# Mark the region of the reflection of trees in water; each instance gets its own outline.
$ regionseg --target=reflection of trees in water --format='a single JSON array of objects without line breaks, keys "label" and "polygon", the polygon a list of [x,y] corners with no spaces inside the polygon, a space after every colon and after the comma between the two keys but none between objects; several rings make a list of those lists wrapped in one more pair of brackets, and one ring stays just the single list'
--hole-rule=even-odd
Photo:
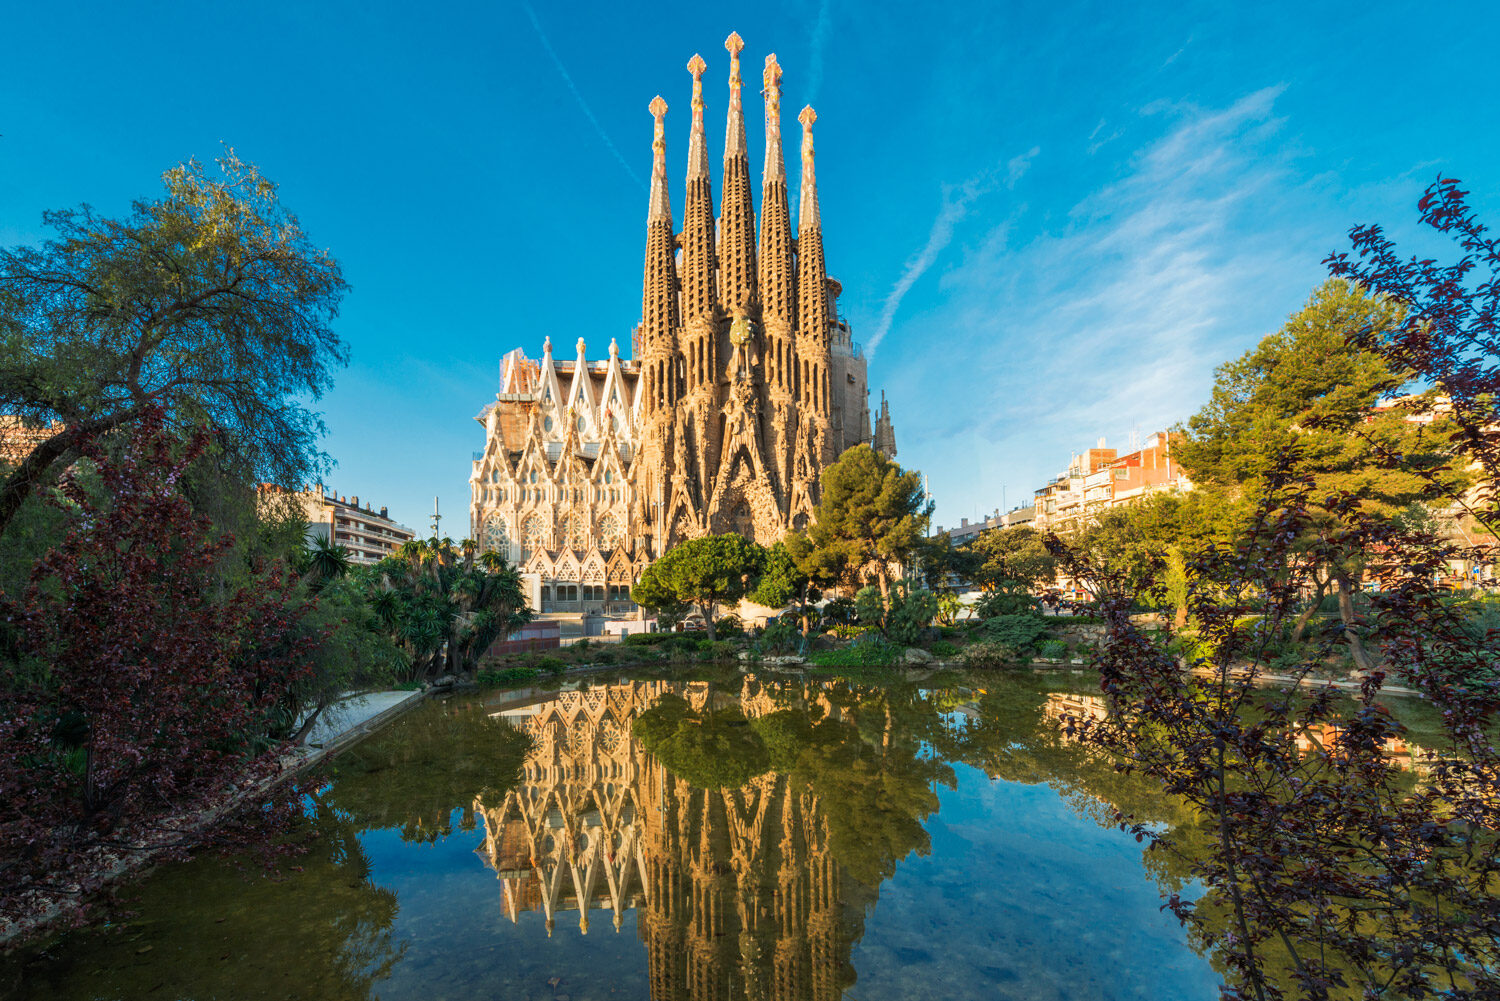
[{"label": "reflection of trees in water", "polygon": [[492,717],[482,702],[451,699],[426,705],[393,724],[378,740],[365,741],[342,753],[337,760],[338,781],[323,791],[324,801],[362,830],[396,828],[405,841],[430,843],[451,833],[453,812],[460,811],[459,830],[474,829],[473,806],[477,797],[502,792],[519,778],[522,761],[533,746],[526,734]]},{"label": "reflection of trees in water", "polygon": [[854,980],[849,958],[879,884],[907,854],[929,848],[921,820],[938,808],[934,782],[953,783],[952,771],[932,749],[949,727],[936,705],[914,688],[855,688],[842,683],[768,685],[749,677],[736,692],[703,683],[630,682],[565,693],[503,712],[536,741],[517,788],[478,804],[487,829],[483,853],[500,878],[505,909],[513,921],[524,911],[539,911],[551,930],[561,912],[575,910],[586,933],[589,910],[609,910],[618,929],[628,909],[639,910],[638,929],[648,949],[653,998],[664,999],[720,997],[837,998]]},{"label": "reflection of trees in water", "polygon": [[[586,932],[590,911],[610,913],[616,929],[633,908],[649,955],[653,997],[659,1000],[716,997],[834,998],[854,983],[850,957],[881,884],[910,853],[929,850],[925,820],[938,809],[937,785],[954,785],[953,764],[963,763],[1006,782],[1050,785],[1080,815],[1111,829],[1122,815],[1171,833],[1170,849],[1145,849],[1142,864],[1166,895],[1190,892],[1194,867],[1210,856],[1202,818],[1152,778],[1117,768],[1118,759],[1076,736],[1079,724],[1104,710],[1091,696],[1048,690],[1044,681],[1012,678],[992,689],[860,686],[837,681],[771,683],[751,677],[735,688],[704,683],[630,682],[559,694],[503,713],[536,742],[517,787],[480,797],[486,840],[481,853],[498,873],[508,916],[536,910],[550,926],[571,911]],[[1206,922],[1228,922],[1215,900],[1198,905]],[[1201,929],[1189,927],[1190,941],[1204,952]]]},{"label": "reflection of trees in water", "polygon": [[164,868],[136,887],[140,917],[60,936],[47,950],[0,963],[0,996],[10,987],[22,988],[22,996],[54,999],[133,998],[317,998],[329,1001],[364,1001],[372,996],[375,983],[387,976],[406,949],[393,943],[392,928],[399,907],[395,892],[375,885],[354,824],[321,802],[312,805],[320,837],[297,859],[299,892],[288,892],[288,883],[205,859]]}]

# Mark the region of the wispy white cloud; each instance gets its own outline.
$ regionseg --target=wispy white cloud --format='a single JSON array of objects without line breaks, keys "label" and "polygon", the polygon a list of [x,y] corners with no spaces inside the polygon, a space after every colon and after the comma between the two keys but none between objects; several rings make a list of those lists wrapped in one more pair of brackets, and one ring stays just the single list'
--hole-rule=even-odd
[{"label": "wispy white cloud", "polygon": [[[958,185],[944,188],[942,205],[930,228],[926,243],[906,262],[900,275],[885,299],[873,330],[866,341],[867,357],[872,358],[889,332],[903,300],[914,285],[933,265],[952,239],[955,227],[967,216],[975,203],[995,188],[1002,172],[996,168],[989,168]],[[1026,152],[1011,158],[1003,165],[1005,187],[1013,188],[1029,169],[1032,162],[1040,153],[1040,147],[1033,147]]]},{"label": "wispy white cloud", "polygon": [[[1129,155],[1117,180],[1087,195],[1022,242],[1015,241],[1030,220],[1012,216],[964,238],[965,256],[944,271],[940,298],[902,328],[902,344],[942,344],[943,351],[904,353],[902,390],[893,405],[907,435],[901,447],[934,473],[934,487],[949,517],[995,506],[1004,484],[1013,503],[1065,465],[1069,454],[1105,435],[1118,444],[1132,428],[1150,432],[1189,416],[1205,400],[1214,367],[1274,328],[1322,276],[1320,260],[1348,223],[1350,192],[1328,192],[1332,180],[1303,174],[1300,154],[1275,110],[1281,87],[1268,87],[1215,110],[1163,103],[1143,110],[1143,128],[1164,121],[1155,139]],[[963,190],[945,202],[925,247],[908,262],[874,329],[883,338],[904,295],[954,239],[969,204]],[[951,406],[919,406],[918,400],[950,400]],[[1101,121],[1093,137],[1109,134]]]},{"label": "wispy white cloud", "polygon": [[522,3],[522,8],[526,13],[544,49],[575,99],[581,110],[603,143],[630,177],[645,191],[647,185],[630,165],[598,120],[551,44],[534,11],[529,4]]}]

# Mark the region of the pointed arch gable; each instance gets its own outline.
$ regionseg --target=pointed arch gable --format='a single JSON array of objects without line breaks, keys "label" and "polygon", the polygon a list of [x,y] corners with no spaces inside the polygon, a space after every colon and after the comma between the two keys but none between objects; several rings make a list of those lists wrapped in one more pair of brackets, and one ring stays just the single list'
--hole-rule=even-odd
[{"label": "pointed arch gable", "polygon": [[535,573],[546,579],[553,578],[554,562],[545,549],[537,548],[532,553],[523,566],[524,572]]},{"label": "pointed arch gable", "polygon": [[581,567],[576,554],[570,548],[562,548],[554,564],[554,575],[555,579],[567,581],[576,581],[580,578]]},{"label": "pointed arch gable", "polygon": [[610,583],[630,583],[633,578],[633,564],[622,547],[614,550],[606,565],[606,575]]}]

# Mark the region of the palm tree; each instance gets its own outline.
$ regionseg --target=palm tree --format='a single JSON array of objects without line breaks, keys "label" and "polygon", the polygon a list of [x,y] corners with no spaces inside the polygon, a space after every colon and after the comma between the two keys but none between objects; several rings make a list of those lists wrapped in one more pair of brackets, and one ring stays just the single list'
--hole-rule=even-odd
[{"label": "palm tree", "polygon": [[311,546],[307,550],[307,568],[304,579],[313,591],[320,591],[327,582],[345,576],[353,566],[349,550],[333,543],[328,539],[320,536],[313,538]]}]

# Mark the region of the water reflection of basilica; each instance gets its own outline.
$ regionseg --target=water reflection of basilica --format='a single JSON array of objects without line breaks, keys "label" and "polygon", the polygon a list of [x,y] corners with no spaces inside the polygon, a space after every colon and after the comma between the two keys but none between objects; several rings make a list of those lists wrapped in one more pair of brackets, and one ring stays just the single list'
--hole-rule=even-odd
[{"label": "water reflection of basilica", "polygon": [[[699,789],[671,773],[631,735],[632,722],[661,694],[672,691],[702,712],[713,693],[705,683],[629,682],[561,693],[498,713],[530,731],[536,742],[519,782],[500,803],[476,802],[485,824],[486,839],[478,851],[499,876],[505,912],[514,922],[527,911],[542,913],[550,935],[560,914],[576,910],[580,932],[588,933],[592,914],[607,913],[618,931],[628,910],[637,909],[637,928],[648,951],[651,992],[654,1001],[741,997],[749,999],[837,999],[850,981],[849,953],[862,928],[864,888],[847,884],[829,848],[828,825],[818,799],[805,782],[769,771],[737,789]],[[749,718],[779,708],[768,693],[750,678],[737,703]]]}]

